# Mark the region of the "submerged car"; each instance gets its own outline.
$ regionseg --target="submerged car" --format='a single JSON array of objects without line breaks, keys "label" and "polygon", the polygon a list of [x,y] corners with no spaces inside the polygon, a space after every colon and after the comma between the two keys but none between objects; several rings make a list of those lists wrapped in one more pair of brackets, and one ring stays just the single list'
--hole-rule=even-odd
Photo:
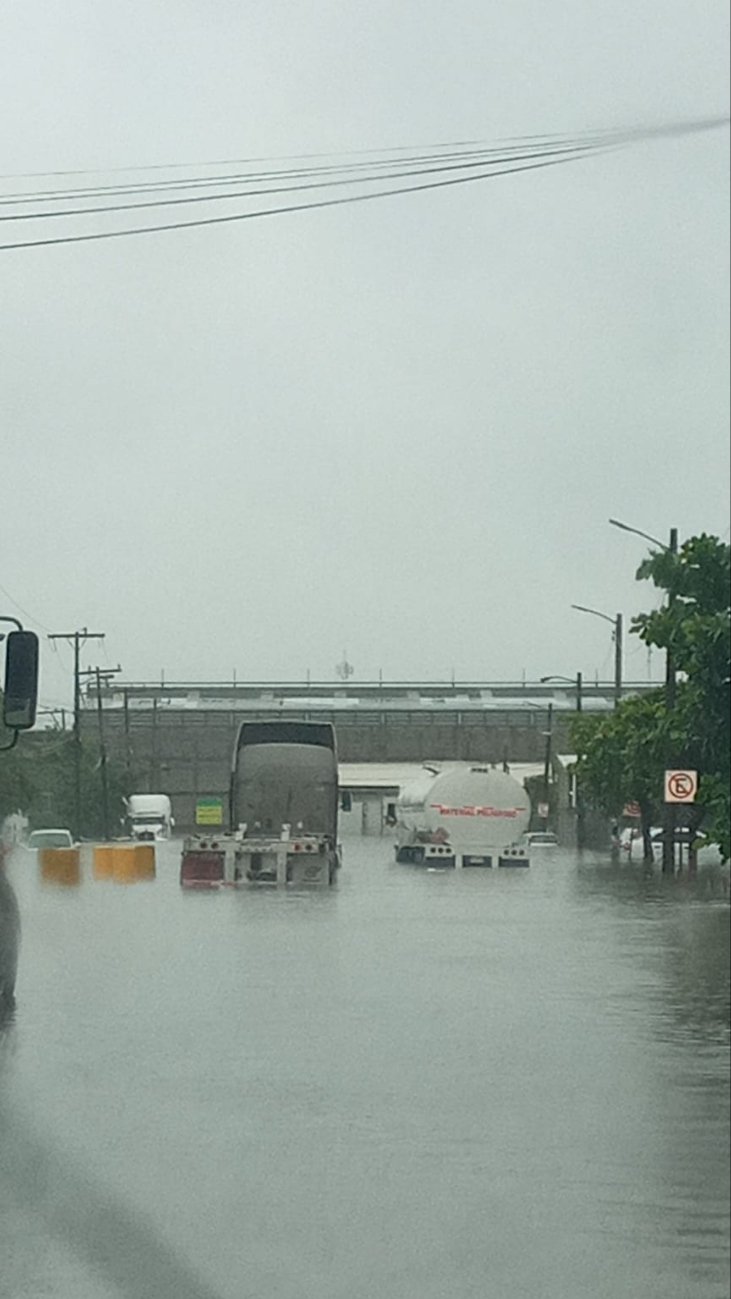
[{"label": "submerged car", "polygon": [[27,842],[27,848],[34,851],[50,848],[71,848],[75,845],[70,831],[66,829],[39,829],[31,833]]},{"label": "submerged car", "polygon": [[526,834],[525,839],[526,846],[531,847],[541,848],[558,847],[558,839],[555,833],[547,831],[534,831]]}]

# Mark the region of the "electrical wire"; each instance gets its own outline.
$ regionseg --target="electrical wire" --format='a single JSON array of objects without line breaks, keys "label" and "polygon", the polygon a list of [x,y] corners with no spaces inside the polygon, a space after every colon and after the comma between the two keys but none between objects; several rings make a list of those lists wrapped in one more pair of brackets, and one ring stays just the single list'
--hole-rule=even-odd
[{"label": "electrical wire", "polygon": [[[506,155],[506,149],[493,147],[444,153],[422,153],[396,159],[374,159],[363,162],[291,169],[270,169],[263,171],[229,173],[210,176],[198,176],[119,185],[107,185],[69,189],[14,191],[0,197],[0,206],[28,205],[32,202],[63,202],[106,195],[117,196],[205,188],[238,183],[249,183],[279,179],[304,179],[335,174],[354,173],[376,169],[390,173],[394,168],[415,166],[421,163],[445,163],[469,158],[498,161]],[[598,141],[568,138],[548,143],[538,141],[513,146],[511,153],[521,155],[531,150],[557,150],[562,147],[589,147]]]},{"label": "electrical wire", "polygon": [[[189,167],[238,166],[269,162],[292,162],[349,157],[365,157],[372,154],[393,154],[434,149],[457,149],[477,147],[485,141],[478,139],[466,139],[433,144],[405,145],[363,148],[353,150],[309,152],[279,155],[253,155],[246,157],[217,159],[191,162],[162,163],[79,169],[55,169],[43,171],[0,173],[0,180],[15,179],[29,179],[60,176],[122,174],[134,171],[147,172],[166,170],[179,170]],[[530,134],[502,138],[505,145],[512,145],[522,140],[531,143],[556,139],[561,136]]]},{"label": "electrical wire", "polygon": [[[0,180],[17,179],[61,175],[108,175],[184,169],[191,167],[240,166],[268,162],[280,163],[327,159],[346,159],[350,161],[292,168],[214,177],[208,176],[119,185],[87,186],[81,189],[14,191],[0,202],[24,202],[31,199],[42,201],[106,192],[134,192],[168,187],[187,188],[198,184],[231,183],[239,179],[263,179],[275,176],[309,175],[377,167],[392,167],[419,161],[434,161],[481,155],[499,155],[508,149],[554,148],[567,145],[583,146],[630,143],[705,131],[728,125],[728,115],[651,126],[643,125],[621,128],[606,128],[570,135],[550,134],[507,137],[499,144],[482,140],[472,140],[416,146],[399,146],[383,149],[352,150],[347,152],[253,157],[193,163],[155,164],[112,168],[26,173],[5,173]],[[352,158],[367,158],[366,162],[353,162]],[[411,157],[398,156],[411,153]]]},{"label": "electrical wire", "polygon": [[[505,159],[493,156],[491,163],[482,154],[479,160],[404,172],[295,185],[237,194],[204,195],[193,198],[177,198],[49,213],[26,213],[0,219],[34,220],[43,217],[76,216],[146,207],[162,207],[175,204],[237,198],[254,198],[271,193],[297,193],[301,191],[353,183],[402,179],[437,174],[441,179],[334,198],[205,218],[59,236],[54,238],[26,239],[0,244],[0,251],[106,240],[243,221],[333,207],[437,189],[524,172],[581,160],[627,145],[656,138],[671,138],[716,129],[729,123],[728,116],[615,131],[596,132],[593,136],[577,137],[570,147],[542,147],[533,155],[525,152],[526,145],[519,145],[521,152]],[[485,165],[492,169],[459,176],[444,173]],[[505,161],[518,161],[518,166],[504,166]]]},{"label": "electrical wire", "polygon": [[450,178],[362,194],[319,200],[313,202],[214,217],[200,218],[185,222],[172,222],[156,225],[61,236],[46,239],[24,240],[0,244],[0,252],[20,249],[99,241],[140,235],[231,223],[323,209],[444,188],[566,164],[580,159],[572,156],[511,167],[490,172]]},{"label": "electrical wire", "polygon": [[45,625],[18,602],[2,584],[0,584],[0,591],[19,612],[32,623],[39,627],[43,631],[50,635],[50,630]]},{"label": "electrical wire", "polygon": [[[385,177],[381,174],[360,176],[355,180],[351,177],[310,182],[298,185],[286,185],[220,194],[207,194],[173,198],[157,198],[120,204],[107,204],[91,207],[48,212],[0,214],[0,222],[59,219],[83,215],[93,215],[186,205],[254,198],[279,194],[292,194],[353,185],[414,178],[422,176],[437,175],[483,167],[487,164],[483,157],[477,161],[454,163],[445,166],[418,168],[394,172]],[[529,161],[549,157],[578,157],[587,152],[596,152],[594,145],[529,154],[517,154],[500,157],[500,164],[522,161]]]}]

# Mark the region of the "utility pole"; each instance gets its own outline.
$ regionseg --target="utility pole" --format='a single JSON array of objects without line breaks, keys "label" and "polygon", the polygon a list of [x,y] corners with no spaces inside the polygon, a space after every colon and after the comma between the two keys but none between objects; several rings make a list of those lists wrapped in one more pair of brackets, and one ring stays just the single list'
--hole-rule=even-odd
[{"label": "utility pole", "polygon": [[[667,802],[664,809],[663,857],[662,869],[664,874],[675,874],[675,844],[677,820],[675,803]],[[666,658],[666,710],[670,716],[675,708],[676,696],[676,672],[675,661],[672,649],[672,640],[673,630],[671,621],[670,638]],[[678,554],[678,529],[671,528],[668,549],[673,556]],[[671,585],[668,604],[671,611],[675,603],[675,594]],[[677,755],[668,752],[667,766],[671,767]]]},{"label": "utility pole", "polygon": [[103,835],[106,842],[110,839],[108,774],[107,767],[107,752],[105,739],[102,688],[102,684],[107,685],[111,679],[121,671],[121,666],[114,669],[102,669],[98,666],[80,675],[95,679],[97,700],[97,715],[99,739],[100,763],[100,769],[102,792]]},{"label": "utility pole", "polygon": [[158,696],[155,694],[152,701],[152,723],[151,746],[150,777],[153,792],[157,789],[158,783],[158,735],[157,731],[158,719]]},{"label": "utility pole", "polygon": [[553,703],[548,703],[546,742],[544,765],[544,779],[543,783],[544,793],[544,802],[548,813],[544,819],[544,829],[546,829],[549,822],[550,792],[550,781],[553,729]]},{"label": "utility pole", "polygon": [[131,773],[131,754],[130,731],[129,692],[126,688],[123,693],[123,709],[124,725],[125,747],[125,765],[128,788],[130,783]]},{"label": "utility pole", "polygon": [[74,705],[73,728],[74,763],[74,832],[77,840],[81,838],[82,802],[81,756],[80,716],[81,706],[80,654],[82,646],[91,640],[104,640],[105,633],[89,632],[87,627],[73,632],[49,634],[49,641],[64,640],[72,645],[74,650]]}]

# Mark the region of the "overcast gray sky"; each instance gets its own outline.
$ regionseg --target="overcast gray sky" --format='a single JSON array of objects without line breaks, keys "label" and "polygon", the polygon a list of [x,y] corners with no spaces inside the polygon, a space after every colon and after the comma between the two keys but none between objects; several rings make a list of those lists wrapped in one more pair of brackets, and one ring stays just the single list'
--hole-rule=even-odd
[{"label": "overcast gray sky", "polygon": [[[108,633],[107,654],[131,678],[197,679],[329,676],[346,646],[358,677],[490,677],[611,671],[610,627],[569,611],[572,600],[628,616],[651,598],[632,581],[643,544],[606,526],[611,514],[661,535],[728,528],[728,132],[646,144],[567,167],[447,191],[246,224],[102,243],[0,253],[0,377],[4,443],[0,582],[44,627],[62,631],[86,624]],[[583,129],[724,113],[729,99],[727,0],[478,0],[448,5],[429,0],[250,3],[244,0],[27,1],[3,7],[0,31],[1,172],[9,173],[350,149]],[[49,701],[67,698],[70,657],[44,652],[43,693]],[[646,654],[630,644],[627,675],[645,676]]]}]

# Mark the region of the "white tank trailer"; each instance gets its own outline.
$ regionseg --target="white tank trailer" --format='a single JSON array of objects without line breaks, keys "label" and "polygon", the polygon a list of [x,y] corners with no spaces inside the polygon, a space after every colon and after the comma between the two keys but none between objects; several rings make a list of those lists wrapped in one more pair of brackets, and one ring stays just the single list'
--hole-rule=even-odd
[{"label": "white tank trailer", "polygon": [[397,831],[396,862],[435,867],[525,867],[530,863],[521,841],[530,821],[531,805],[526,789],[508,773],[491,767],[471,767],[443,771],[425,770],[423,777],[403,789],[396,805]]}]

